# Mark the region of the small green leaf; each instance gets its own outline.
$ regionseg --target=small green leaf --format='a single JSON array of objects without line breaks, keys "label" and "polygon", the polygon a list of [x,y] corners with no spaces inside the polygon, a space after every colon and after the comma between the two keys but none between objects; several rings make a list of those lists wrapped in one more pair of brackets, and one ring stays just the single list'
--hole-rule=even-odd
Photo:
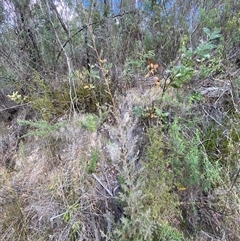
[{"label": "small green leaf", "polygon": [[220,29],[215,29],[211,34],[209,37],[210,40],[213,40],[221,37]]},{"label": "small green leaf", "polygon": [[212,35],[211,34],[211,32],[208,28],[204,27],[203,30],[207,35],[208,36]]},{"label": "small green leaf", "polygon": [[175,82],[174,82],[170,84],[172,85],[171,86],[174,88],[179,88],[180,85]]},{"label": "small green leaf", "polygon": [[168,117],[170,113],[169,112],[165,112],[163,113],[162,114],[163,117]]},{"label": "small green leaf", "polygon": [[162,116],[163,113],[162,112],[158,107],[157,109],[156,107],[155,112],[158,116]]},{"label": "small green leaf", "polygon": [[181,77],[182,75],[183,74],[179,73],[174,77]]},{"label": "small green leaf", "polygon": [[67,222],[70,220],[70,213],[68,212],[66,212],[63,216],[64,221]]},{"label": "small green leaf", "polygon": [[135,106],[133,109],[133,114],[138,117],[142,117],[144,114],[144,109],[140,106]]}]

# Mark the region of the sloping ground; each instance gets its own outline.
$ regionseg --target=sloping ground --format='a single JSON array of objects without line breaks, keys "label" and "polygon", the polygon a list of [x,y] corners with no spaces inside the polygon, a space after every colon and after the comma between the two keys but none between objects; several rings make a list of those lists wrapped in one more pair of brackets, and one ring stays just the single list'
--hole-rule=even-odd
[{"label": "sloping ground", "polygon": [[[146,160],[146,147],[149,143],[146,133],[151,126],[156,126],[163,129],[163,142],[168,143],[168,129],[176,116],[182,118],[182,124],[185,125],[185,120],[192,120],[194,124],[194,118],[199,118],[194,127],[207,131],[211,126],[220,127],[225,126],[225,131],[229,132],[232,127],[227,125],[225,121],[230,112],[237,112],[238,105],[233,94],[232,86],[223,81],[211,81],[206,85],[196,86],[194,94],[189,90],[176,94],[170,87],[162,98],[162,89],[156,86],[131,88],[123,95],[116,96],[115,109],[108,105],[100,107],[98,115],[88,114],[76,114],[69,122],[68,117],[63,117],[52,125],[42,122],[37,128],[31,123],[26,122],[27,116],[26,109],[19,110],[11,122],[2,121],[1,141],[2,149],[0,189],[0,232],[1,240],[113,240],[108,236],[116,228],[116,224],[122,217],[126,217],[124,199],[121,199],[121,183],[123,178],[127,186],[132,184],[128,180],[134,177],[143,166],[141,161]],[[194,184],[191,188],[177,187],[172,189],[178,196],[182,222],[172,220],[172,224],[189,235],[198,233],[196,240],[239,240],[239,235],[240,224],[239,215],[238,171],[226,173],[232,175],[232,179],[221,179],[211,191],[203,195],[202,190]],[[216,152],[216,159],[221,162],[230,161],[229,153],[222,154],[222,160]],[[166,161],[168,163],[169,146],[163,145]],[[187,132],[183,133],[191,142],[192,134],[190,126]],[[234,159],[239,162],[239,154],[233,147]],[[171,239],[157,237],[156,240],[183,240],[176,237]],[[192,98],[197,93],[201,93],[202,101]],[[25,125],[18,125],[17,118],[25,121]],[[171,163],[166,165],[167,170],[171,169]],[[233,137],[225,133],[225,139]],[[223,169],[232,166],[222,164]],[[20,139],[26,132],[31,134]],[[26,125],[31,125],[27,132]],[[4,144],[10,147],[4,149]],[[163,158],[159,153],[159,159]],[[236,163],[231,167],[237,167]],[[120,240],[131,240],[126,238]],[[127,167],[128,172],[124,171]]]},{"label": "sloping ground", "polygon": [[[138,89],[132,89],[124,96],[118,97],[118,115],[117,120],[113,120],[113,114],[111,108],[105,111],[104,116],[87,115],[77,114],[71,121],[59,120],[60,128],[51,132],[41,132],[44,127],[34,130],[30,136],[24,138],[17,142],[19,134],[14,136],[14,140],[9,141],[9,145],[14,142],[15,147],[11,156],[11,171],[7,171],[4,157],[8,154],[2,153],[1,182],[1,240],[26,240],[29,236],[34,240],[68,240],[72,229],[74,237],[74,225],[76,230],[81,230],[77,235],[79,240],[101,240],[101,233],[111,229],[111,215],[117,220],[123,215],[123,210],[114,199],[119,189],[117,178],[120,167],[125,162],[135,161],[140,158],[143,149],[145,128],[133,113],[133,107],[137,105],[148,106],[159,97],[161,92],[161,88],[153,88],[145,91]],[[22,126],[15,121],[6,126],[6,130]],[[3,137],[11,135],[14,131],[2,132]],[[21,119],[21,110],[16,117]]]}]

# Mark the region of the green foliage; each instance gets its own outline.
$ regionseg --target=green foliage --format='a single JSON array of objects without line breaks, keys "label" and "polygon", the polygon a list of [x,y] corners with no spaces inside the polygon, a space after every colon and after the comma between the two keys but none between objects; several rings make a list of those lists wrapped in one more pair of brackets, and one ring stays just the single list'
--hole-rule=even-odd
[{"label": "green foliage", "polygon": [[214,73],[220,69],[221,65],[221,60],[218,56],[212,55],[213,51],[217,47],[213,40],[219,39],[221,37],[220,30],[216,28],[212,33],[209,29],[205,28],[203,30],[206,35],[207,39],[205,41],[201,40],[199,44],[194,50],[191,48],[188,49],[184,46],[187,39],[185,35],[182,40],[182,45],[179,51],[180,55],[181,53],[180,60],[180,64],[174,65],[169,69],[168,68],[167,73],[170,73],[171,82],[171,86],[175,88],[179,88],[183,85],[189,83],[196,72],[197,69],[200,69],[200,75],[208,76],[209,74]]},{"label": "green foliage", "polygon": [[146,107],[139,106],[135,106],[133,109],[133,113],[139,118],[144,119],[142,120],[154,119],[158,118],[160,120],[164,123],[167,119],[169,115],[169,112],[164,112],[156,106]]},{"label": "green foliage", "polygon": [[80,228],[79,221],[75,221],[77,222],[74,222],[71,226],[69,234],[70,240],[70,241],[74,241],[78,240],[79,233],[78,235],[78,233]]},{"label": "green foliage", "polygon": [[70,224],[69,235],[70,240],[73,241],[77,240],[78,234],[78,232],[80,228],[79,221],[73,221],[73,217],[75,213],[77,213],[79,205],[77,202],[69,207],[65,213],[61,214],[63,220],[65,224]]},{"label": "green foliage", "polygon": [[64,122],[60,122],[55,124],[51,124],[47,122],[44,120],[34,121],[22,120],[18,120],[18,123],[21,125],[28,125],[31,129],[35,129],[31,131],[21,137],[23,138],[28,136],[45,137],[52,135],[55,131],[57,131],[66,125],[66,123]]},{"label": "green foliage", "polygon": [[[101,82],[95,82],[96,80],[92,82],[87,81],[88,76],[81,72],[81,73],[76,71],[73,78],[75,83],[74,90],[75,90],[73,99],[73,103],[76,111],[83,111],[92,113],[96,113],[101,105],[108,103],[111,103],[111,99],[109,93],[108,95],[107,89],[105,84]],[[64,83],[59,90],[54,91],[52,98],[52,101],[54,105],[54,109],[56,114],[60,115],[69,110],[71,102],[71,99],[69,91],[69,85]]]},{"label": "green foliage", "polygon": [[175,88],[179,88],[181,85],[189,83],[189,82],[192,78],[194,71],[195,70],[191,67],[190,67],[183,65],[179,65],[181,66],[177,66],[173,67],[173,69],[168,71],[169,74],[170,72],[173,77],[172,76],[171,86]]},{"label": "green foliage", "polygon": [[154,232],[153,239],[155,241],[181,241],[186,240],[182,232],[172,227],[167,223],[162,223],[164,224],[159,225]]},{"label": "green foliage", "polygon": [[27,86],[27,94],[24,96],[20,95],[18,91],[13,92],[12,94],[7,96],[11,99],[11,100],[19,104],[27,103],[28,104],[37,112],[40,118],[49,121],[54,114],[56,114],[52,101],[51,92],[49,87],[41,77],[36,73],[34,73],[32,77]]},{"label": "green foliage", "polygon": [[105,59],[101,59],[101,53],[99,59],[99,65],[90,65],[90,70],[84,69],[81,72],[77,71],[74,72],[73,79],[76,84],[74,87],[75,91],[76,106],[80,109],[83,109],[88,112],[97,112],[99,106],[108,103],[112,103],[112,98],[111,93],[113,90],[109,86],[110,82],[110,78],[108,77],[112,64]]},{"label": "green foliage", "polygon": [[170,168],[170,164],[168,160],[166,160],[164,153],[164,144],[162,138],[162,132],[160,127],[153,127],[148,130],[149,145],[147,145],[146,150],[146,154],[147,158],[144,164],[145,170],[145,187],[143,192],[145,196],[144,201],[144,205],[150,207],[152,219],[156,221],[159,225],[160,224],[167,221],[171,222],[171,220],[174,216],[178,216],[177,206],[178,202],[177,196],[170,192],[173,187],[173,180],[174,176]]},{"label": "green foliage", "polygon": [[195,92],[193,91],[190,95],[188,100],[190,104],[191,103],[198,102],[201,100],[201,94],[197,92]]},{"label": "green foliage", "polygon": [[77,210],[79,206],[79,205],[78,203],[74,203],[74,204],[68,207],[66,211],[67,212],[65,212],[59,215],[62,216],[63,221],[67,223],[70,222],[72,214],[73,215],[76,211],[77,213]]},{"label": "green foliage", "polygon": [[[5,240],[17,240],[22,241],[26,240],[29,234],[29,222],[25,212],[23,210],[24,204],[21,199],[18,195],[16,191],[12,186],[10,182],[10,174],[5,170],[1,168],[0,171],[0,175],[1,179],[0,182],[0,186],[1,190],[5,190],[5,191],[2,195],[2,199],[1,203],[2,209],[0,213],[0,217],[1,223],[0,221],[1,229],[1,237]],[[13,231],[9,232],[9,227],[12,227]],[[7,202],[4,201],[5,198],[9,198]]]},{"label": "green foliage", "polygon": [[92,132],[96,131],[98,127],[99,121],[98,122],[98,117],[95,115],[91,114],[87,114],[85,120],[81,121],[80,122],[80,123],[83,128],[88,130]]},{"label": "green foliage", "polygon": [[145,75],[146,73],[146,60],[149,59],[153,59],[155,55],[154,53],[155,52],[151,50],[145,53],[140,53],[136,56],[133,57],[135,58],[128,58],[125,63],[123,73],[125,77],[129,80],[131,79],[131,77],[138,75]]},{"label": "green foliage", "polygon": [[[232,230],[239,236],[239,144],[240,137],[239,114],[239,80],[233,62],[238,61],[240,34],[240,4],[237,0],[182,1],[154,1],[156,0],[133,1],[121,0],[118,14],[112,1],[92,1],[87,7],[82,3],[75,4],[71,1],[62,1],[64,14],[61,15],[55,1],[10,1],[17,14],[10,14],[9,1],[5,0],[0,3],[1,27],[0,44],[1,48],[0,69],[1,86],[5,87],[9,84],[18,89],[7,97],[21,105],[30,107],[37,113],[38,121],[29,120],[19,121],[19,125],[27,125],[30,130],[25,136],[35,136],[43,139],[46,146],[52,153],[58,143],[54,140],[55,132],[65,128],[66,122],[51,123],[64,115],[78,111],[85,114],[85,118],[75,123],[82,127],[84,134],[96,132],[109,113],[116,115],[114,124],[120,124],[118,128],[122,154],[120,161],[113,164],[120,167],[118,179],[122,193],[112,200],[118,199],[124,210],[124,214],[114,227],[108,227],[113,240],[137,241],[146,240],[184,240],[183,233],[192,225],[194,229],[201,228],[211,238],[211,230],[215,239],[223,239],[225,234],[235,240]],[[77,147],[70,150],[71,162],[57,161],[56,155],[48,157],[45,149],[44,157],[55,162],[50,171],[45,166],[49,163],[38,163],[37,168],[31,166],[31,160],[16,174],[10,173],[8,186],[1,180],[1,194],[4,203],[1,205],[0,230],[4,232],[3,240],[46,240],[50,237],[54,240],[86,240],[99,239],[98,232],[100,216],[105,218],[111,210],[109,197],[99,196],[89,174],[94,173],[102,162],[100,152],[97,148],[86,153]],[[146,58],[161,66],[157,69],[160,82],[166,78],[164,69],[169,68],[170,86],[177,88],[168,96],[167,90],[159,106],[135,106],[132,111],[140,119],[131,127],[136,129],[135,136],[140,159],[126,162],[124,146],[130,135],[125,137],[121,127],[117,103],[119,93],[125,93],[124,81],[139,80],[139,77],[146,76]],[[221,107],[226,120],[209,123],[197,115],[202,111],[197,109],[195,119],[185,120],[185,109],[191,112],[186,114],[192,118],[191,107],[201,106],[201,95],[191,85],[191,80],[197,81],[219,79],[214,75],[224,73],[220,78],[228,76],[232,84],[229,95],[227,90],[214,104],[219,104],[222,98],[227,101]],[[19,155],[12,158],[24,162],[28,155],[23,139],[16,146]],[[56,219],[58,227],[53,230],[45,220],[49,220],[49,206],[53,215],[66,209],[66,212],[53,218],[60,218],[63,224]],[[55,188],[49,196],[42,180],[47,182],[51,175],[55,175],[51,184]],[[180,212],[183,206],[189,208],[186,219],[183,227]],[[138,131],[147,131],[146,140],[138,142]],[[63,145],[70,145],[71,133],[64,133],[64,141]],[[224,190],[221,195],[214,199],[214,192],[220,185]],[[36,198],[28,198],[33,194],[41,197],[40,202],[44,209],[40,211]],[[9,147],[4,159],[11,159],[12,142]],[[5,199],[5,191],[16,182],[18,193],[9,188]],[[2,150],[6,149],[8,143],[2,137]],[[3,134],[12,130],[3,123]],[[190,92],[185,93],[185,89],[177,90],[188,85]],[[35,227],[32,222],[36,219],[42,220]],[[207,194],[201,203],[203,189]],[[152,124],[142,127],[144,120]],[[84,162],[79,162],[78,155],[82,155]],[[177,116],[176,120],[169,126],[169,122]],[[29,177],[28,189],[24,188]],[[104,133],[110,124],[110,120],[108,125],[104,126]],[[78,237],[82,231],[86,237]],[[215,227],[215,222],[220,223],[219,227]],[[139,7],[133,5],[138,1]],[[60,154],[61,160],[66,156]],[[177,199],[181,199],[181,207]],[[221,215],[213,215],[215,211]],[[208,228],[203,227],[208,222]],[[9,108],[9,112],[16,110]],[[176,94],[175,99],[170,99]]]},{"label": "green foliage", "polygon": [[27,98],[25,96],[24,98],[17,92],[19,91],[14,91],[16,92],[11,93],[13,94],[7,95],[9,99],[10,99],[18,104],[20,104],[24,103],[24,100],[25,102]]},{"label": "green foliage", "polygon": [[123,171],[121,173],[121,180],[120,180],[122,192],[119,198],[124,208],[125,216],[122,218],[120,223],[114,231],[114,240],[119,240],[126,241],[130,240],[134,241],[157,240],[183,240],[183,234],[179,231],[170,225],[178,225],[172,221],[177,220],[180,216],[178,209],[178,199],[176,195],[170,192],[172,185],[173,173],[169,168],[169,164],[164,157],[163,150],[162,134],[161,129],[156,127],[148,130],[149,145],[146,148],[146,159],[143,164],[143,169],[137,170],[133,162],[124,165]]},{"label": "green foliage", "polygon": [[[177,52],[179,48],[180,40],[181,36],[183,33],[186,26],[186,19],[184,19],[184,15],[182,12],[182,6],[181,1],[177,2],[175,6],[168,3],[168,1],[163,2],[155,1],[144,1],[143,6],[145,10],[144,21],[145,30],[144,33],[145,33],[143,43],[144,41],[144,47],[146,51],[151,49],[155,49],[156,58],[156,62],[165,64],[167,65],[176,58]],[[159,18],[160,15],[161,21]]]},{"label": "green foliage", "polygon": [[215,27],[219,27],[218,16],[219,16],[219,12],[217,8],[205,9],[200,7],[199,10],[199,16],[203,27],[204,26],[210,29],[211,29]]},{"label": "green foliage", "polygon": [[27,99],[30,104],[35,111],[39,114],[40,118],[45,120],[48,121],[50,120],[53,115],[54,117],[55,112],[51,97],[51,93],[49,85],[46,83],[44,79],[42,79],[40,75],[36,73],[34,73],[34,74],[29,85],[28,86],[28,92]]},{"label": "green foliage", "polygon": [[[199,10],[199,22],[202,24],[200,25],[210,29],[214,29],[216,28],[221,29],[221,33],[223,37],[221,44],[223,45],[223,49],[224,55],[228,54],[239,40],[239,36],[240,30],[238,19],[239,21],[239,3],[236,1],[231,1],[224,1],[221,3],[221,7],[215,7],[209,8],[210,7],[204,8],[200,7]],[[217,6],[217,2],[216,5]]]},{"label": "green foliage", "polygon": [[90,174],[88,173],[93,173],[96,169],[97,163],[99,156],[98,150],[96,148],[94,151],[93,149],[90,155],[90,157],[87,164],[87,173]]},{"label": "green foliage", "polygon": [[205,189],[209,188],[218,181],[220,176],[221,170],[218,162],[210,162],[206,153],[201,143],[200,139],[200,135],[197,130],[192,136],[187,138],[184,134],[184,129],[181,128],[177,120],[176,119],[170,128],[170,153],[169,155],[174,173],[175,178],[177,186],[184,187],[199,186]]},{"label": "green foliage", "polygon": [[[154,225],[151,221],[150,217],[149,216],[149,210],[148,212],[144,211],[139,207],[134,216],[135,217],[126,218],[128,217],[123,217],[121,220],[121,228],[117,229],[114,230],[114,237],[116,237],[116,240],[123,241],[143,241],[147,240],[151,241],[152,239],[152,229]],[[137,196],[135,200],[133,201],[137,201]],[[138,204],[137,202],[136,205]]]},{"label": "green foliage", "polygon": [[121,173],[121,186],[122,192],[119,197],[120,201],[124,204],[124,210],[125,216],[121,218],[121,221],[114,230],[113,235],[113,240],[126,241],[137,241],[152,240],[152,231],[154,227],[154,223],[151,216],[150,208],[145,206],[143,201],[144,197],[143,191],[145,182],[140,176],[141,171],[136,171],[134,163],[124,164],[123,170]]},{"label": "green foliage", "polygon": [[209,125],[205,132],[204,139],[204,146],[208,154],[209,158],[218,160],[218,161],[224,169],[225,168],[230,169],[234,168],[233,169],[237,168],[236,165],[238,162],[238,152],[237,148],[239,140],[240,140],[239,131],[240,127],[238,121],[239,116],[236,112],[232,118],[231,122],[226,122],[224,128],[223,126],[219,126]]},{"label": "green foliage", "polygon": [[221,38],[220,29],[215,29],[211,32],[208,28],[203,28],[203,32],[205,33],[207,38],[206,41],[200,41],[200,43],[197,47],[195,51],[195,53],[199,58],[200,60],[198,61],[204,61],[210,58],[210,54],[212,50],[216,48],[216,45],[214,44],[214,40]]}]

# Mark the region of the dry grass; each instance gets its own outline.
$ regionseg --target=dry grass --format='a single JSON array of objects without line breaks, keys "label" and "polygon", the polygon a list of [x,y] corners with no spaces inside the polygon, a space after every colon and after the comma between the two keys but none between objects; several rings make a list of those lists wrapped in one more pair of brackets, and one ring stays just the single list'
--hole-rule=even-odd
[{"label": "dry grass", "polygon": [[[87,116],[82,114],[77,114],[64,126],[50,135],[45,137],[31,136],[20,142],[18,150],[14,156],[15,169],[10,173],[6,168],[2,167],[0,171],[0,232],[1,240],[60,240],[104,240],[103,233],[107,236],[114,228],[113,220],[119,221],[123,214],[123,211],[116,200],[115,194],[119,191],[118,174],[127,168],[129,161],[135,161],[137,169],[141,166],[138,161],[144,156],[144,146],[146,142],[146,123],[134,115],[133,110],[135,106],[149,107],[154,103],[160,108],[170,113],[170,119],[177,115],[185,117],[201,113],[198,109],[195,113],[193,108],[187,106],[187,101],[183,98],[182,104],[177,98],[173,90],[168,89],[163,103],[161,98],[162,94],[161,88],[154,87],[145,89],[134,88],[127,91],[125,95],[116,97],[117,115],[113,117],[112,108],[108,106],[107,115],[103,117],[97,117],[95,128],[88,129]],[[217,227],[217,221],[210,216],[209,207],[215,205],[221,207],[224,203],[227,211],[232,214],[217,219],[219,223],[219,229],[215,238],[204,229],[200,230],[199,240],[219,240],[238,240],[239,226],[239,194],[235,186],[228,195],[222,196],[219,201],[216,194],[202,210],[201,222],[205,219],[207,224]],[[196,216],[191,216],[190,219],[199,218]],[[92,160],[95,152],[96,160]],[[167,141],[167,136],[164,136],[164,141]],[[222,231],[222,237],[218,236]],[[192,111],[191,115],[187,111]],[[209,118],[206,123],[210,122]]]}]

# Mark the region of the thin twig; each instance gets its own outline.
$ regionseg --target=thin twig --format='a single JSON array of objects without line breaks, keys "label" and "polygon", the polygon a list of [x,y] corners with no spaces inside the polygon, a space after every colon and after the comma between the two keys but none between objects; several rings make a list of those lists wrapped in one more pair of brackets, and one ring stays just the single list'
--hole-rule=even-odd
[{"label": "thin twig", "polygon": [[5,111],[12,109],[18,108],[24,106],[28,105],[28,103],[23,103],[25,104],[21,104],[14,106],[3,109],[0,109],[0,112]]},{"label": "thin twig", "polygon": [[[100,19],[100,20],[92,22],[93,23],[89,23],[85,25],[74,33],[74,34],[67,39],[67,40],[62,46],[61,50],[60,50],[56,59],[56,63],[58,61],[59,57],[60,57],[63,50],[66,46],[73,38],[74,37],[82,31],[89,28],[89,26],[90,26],[103,22],[104,19]],[[127,14],[132,14],[136,12],[134,11],[131,11],[127,12],[119,13],[119,14],[108,17],[110,19],[112,19],[123,16]]]},{"label": "thin twig", "polygon": [[115,100],[111,91],[109,84],[109,82],[106,76],[105,71],[101,58],[97,49],[97,48],[94,35],[90,26],[89,24],[88,26],[88,30],[91,35],[92,40],[93,44],[93,47],[92,47],[96,54],[96,55],[98,62],[98,66],[100,70],[102,73],[104,82],[107,88],[107,92],[109,95],[111,99],[114,113],[116,118],[117,116],[117,110]]},{"label": "thin twig", "polygon": [[[50,7],[47,3],[48,11],[48,17],[51,24],[53,28],[53,30],[55,34],[55,36],[65,56],[68,68],[68,75],[69,89],[69,93],[71,104],[70,112],[72,109],[74,113],[75,112],[74,101],[75,96],[76,98],[76,93],[75,86],[72,84],[71,77],[72,72],[71,61],[67,53],[64,48],[59,36],[56,30],[56,27],[53,22],[51,16]],[[70,114],[69,119],[71,116],[71,111]],[[74,98],[73,96],[74,93]]]},{"label": "thin twig", "polygon": [[209,114],[204,108],[205,107],[202,108],[205,113],[213,120],[222,127],[224,127],[222,124]]},{"label": "thin twig", "polygon": [[50,218],[50,222],[53,222],[54,219],[61,217],[68,213],[67,211],[65,212],[60,214],[52,217]]},{"label": "thin twig", "polygon": [[112,198],[113,196],[112,192],[102,183],[102,182],[93,172],[92,175],[99,183],[106,191]]}]

